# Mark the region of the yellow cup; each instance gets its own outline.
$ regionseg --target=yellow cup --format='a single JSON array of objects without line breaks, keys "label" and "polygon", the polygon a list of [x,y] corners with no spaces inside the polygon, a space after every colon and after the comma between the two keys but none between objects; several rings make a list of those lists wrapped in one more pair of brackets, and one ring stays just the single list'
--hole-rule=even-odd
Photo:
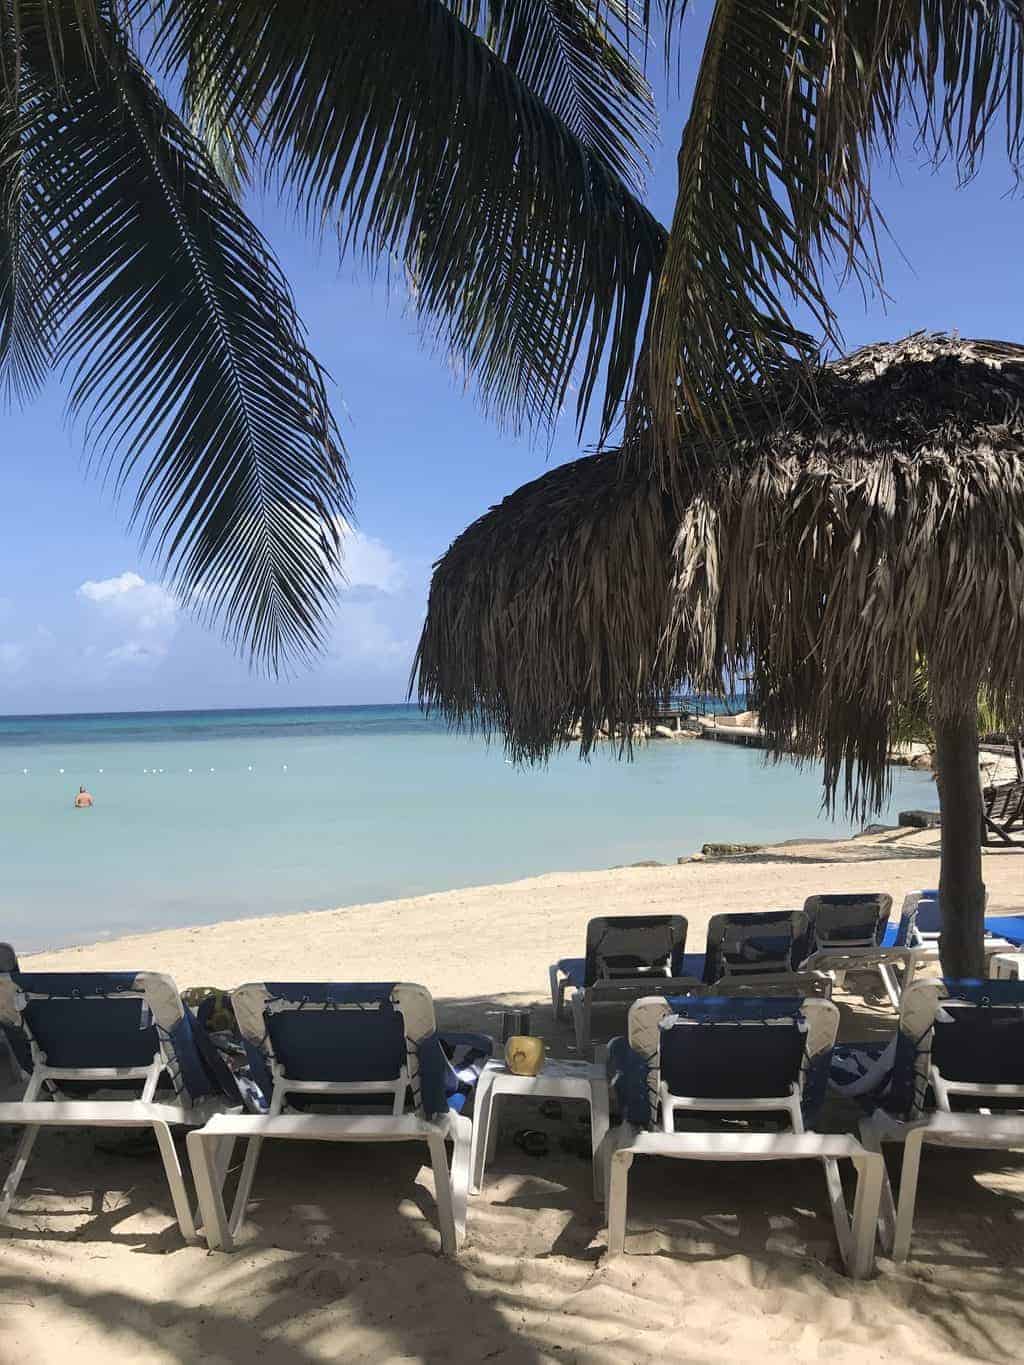
[{"label": "yellow cup", "polygon": [[506,1065],[512,1074],[524,1076],[536,1076],[544,1064],[544,1041],[542,1037],[516,1035],[509,1038],[505,1046]]}]

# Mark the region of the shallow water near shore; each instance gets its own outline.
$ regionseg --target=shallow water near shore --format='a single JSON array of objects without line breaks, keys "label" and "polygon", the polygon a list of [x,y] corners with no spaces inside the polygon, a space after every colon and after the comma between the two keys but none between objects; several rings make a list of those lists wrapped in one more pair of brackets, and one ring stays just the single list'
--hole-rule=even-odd
[{"label": "shallow water near shore", "polygon": [[[89,942],[109,936],[248,916],[336,906],[509,880],[550,871],[603,868],[650,858],[668,863],[712,840],[771,842],[800,836],[827,837],[854,832],[848,820],[820,817],[820,771],[766,763],[759,752],[724,744],[658,741],[637,748],[633,763],[622,763],[605,750],[584,764],[571,752],[557,756],[545,768],[517,769],[506,762],[500,745],[451,733],[410,706],[0,718],[0,936],[24,950]],[[928,775],[896,769],[891,809],[935,805],[935,789]],[[95,808],[75,812],[71,803],[80,783],[94,792]]]}]

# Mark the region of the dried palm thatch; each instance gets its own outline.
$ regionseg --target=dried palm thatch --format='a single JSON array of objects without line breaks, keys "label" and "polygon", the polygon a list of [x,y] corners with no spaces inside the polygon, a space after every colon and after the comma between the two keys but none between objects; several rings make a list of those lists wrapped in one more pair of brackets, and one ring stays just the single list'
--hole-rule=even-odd
[{"label": "dried palm thatch", "polygon": [[671,551],[680,516],[674,499],[654,480],[627,467],[614,451],[564,465],[516,491],[465,531],[435,567],[426,620],[414,666],[421,703],[438,709],[455,725],[503,735],[510,754],[517,759],[542,759],[552,748],[571,744],[577,727],[583,754],[589,752],[604,725],[632,721],[671,686],[676,672],[666,664],[661,641],[671,614]]},{"label": "dried palm thatch", "polygon": [[602,726],[629,723],[676,685],[719,691],[731,672],[752,672],[771,751],[823,757],[826,799],[841,789],[847,808],[859,814],[883,802],[888,782],[887,754],[897,704],[911,693],[918,656],[928,657],[935,715],[955,718],[983,685],[1007,716],[1024,718],[1024,346],[916,334],[900,342],[867,347],[820,371],[816,414],[802,408],[721,451],[705,450],[670,489],[613,452],[566,465],[519,490],[463,533],[437,566],[416,664],[420,699],[458,724],[501,732],[512,755],[534,759],[563,744],[576,724],[586,753]]}]

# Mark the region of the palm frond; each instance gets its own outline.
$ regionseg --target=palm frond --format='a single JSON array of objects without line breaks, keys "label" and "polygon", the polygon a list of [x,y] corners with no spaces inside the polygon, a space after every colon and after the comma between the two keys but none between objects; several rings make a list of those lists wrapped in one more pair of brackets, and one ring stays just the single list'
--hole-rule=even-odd
[{"label": "palm frond", "polygon": [[[835,316],[820,272],[823,261],[838,261],[872,276],[875,258],[870,221],[869,132],[864,128],[860,95],[843,58],[837,71],[833,35],[816,9],[801,0],[717,0],[679,153],[678,199],[647,337],[649,359],[642,377],[638,425],[652,423],[661,455],[676,451],[684,428],[694,423],[712,439],[727,434],[743,401],[757,383],[805,365],[809,382],[820,339],[798,332],[790,320],[794,304],[806,309],[824,336],[836,339]],[[835,142],[842,142],[842,165],[836,164]]]},{"label": "palm frond", "polygon": [[[716,437],[729,433],[755,382],[785,372],[791,394],[795,367],[814,357],[812,340],[795,335],[790,321],[796,304],[808,310],[825,342],[838,340],[822,272],[833,264],[871,288],[882,287],[877,240],[882,222],[873,198],[870,164],[880,151],[894,154],[907,133],[936,161],[951,161],[963,181],[973,176],[992,131],[1002,126],[1011,169],[1019,178],[1024,132],[1024,31],[1017,0],[857,0],[717,0],[681,153],[678,200],[663,272],[646,339],[648,359],[634,406],[634,431],[652,425],[661,459],[668,458],[689,426]],[[661,0],[670,44],[689,7],[681,0]],[[814,402],[806,384],[801,398]]]},{"label": "palm frond", "polygon": [[27,182],[18,133],[17,107],[0,94],[0,380],[8,400],[24,401],[42,384],[53,362],[59,295],[57,287],[61,265],[35,217],[31,190]]},{"label": "palm frond", "polygon": [[[366,0],[328,6],[281,0],[157,0],[162,23],[156,50],[168,76],[180,76],[199,48],[224,95],[220,118],[232,127],[238,119],[257,129],[268,172],[295,196],[312,223],[337,222],[345,244],[356,243],[372,255],[397,258],[411,273],[417,310],[429,334],[473,371],[486,407],[513,424],[551,420],[576,377],[581,420],[603,371],[605,424],[611,423],[632,377],[637,336],[664,248],[665,232],[627,187],[636,165],[626,135],[637,122],[639,78],[628,72],[625,113],[601,119],[623,74],[595,19],[569,26],[564,15],[592,13],[585,1],[549,0],[535,8],[563,16],[562,30],[575,36],[577,79],[561,83],[541,54],[544,24],[523,5],[456,6],[487,28],[509,61],[440,0],[405,0],[385,6]],[[576,122],[565,122],[518,71],[521,65]],[[619,166],[605,160],[618,146],[630,152]],[[593,147],[573,130],[589,131]]]},{"label": "palm frond", "polygon": [[70,412],[83,417],[88,448],[133,495],[132,519],[161,560],[174,591],[204,618],[220,620],[228,637],[273,671],[315,648],[323,637],[337,574],[337,518],[350,512],[349,483],[319,368],[310,355],[286,284],[264,241],[233,200],[203,151],[114,33],[95,72],[83,57],[76,68],[66,56],[60,85],[53,80],[42,27],[21,30],[21,98],[16,131],[35,230],[60,259],[57,362],[70,374]]},{"label": "palm frond", "polygon": [[642,192],[648,149],[658,126],[651,89],[637,61],[643,50],[636,33],[637,18],[623,0],[444,0],[448,8],[471,30],[482,35],[487,45],[579,140],[602,159],[635,192]]},{"label": "palm frond", "polygon": [[102,10],[110,19],[112,11],[120,11],[123,5],[102,0],[0,0],[0,87],[8,98],[15,98],[21,75],[22,32],[26,31],[43,38],[51,77],[57,84],[61,83],[66,56],[70,53],[72,64],[78,66],[84,57],[91,65],[96,62],[103,29]]}]

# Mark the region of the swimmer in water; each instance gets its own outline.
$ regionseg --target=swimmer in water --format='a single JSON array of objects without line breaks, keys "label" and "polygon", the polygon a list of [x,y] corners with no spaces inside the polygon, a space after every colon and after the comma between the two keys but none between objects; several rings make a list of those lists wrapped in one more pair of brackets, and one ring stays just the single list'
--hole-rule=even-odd
[{"label": "swimmer in water", "polygon": [[93,806],[94,802],[92,796],[84,786],[80,786],[79,791],[75,798],[74,803],[74,808],[85,808]]}]

